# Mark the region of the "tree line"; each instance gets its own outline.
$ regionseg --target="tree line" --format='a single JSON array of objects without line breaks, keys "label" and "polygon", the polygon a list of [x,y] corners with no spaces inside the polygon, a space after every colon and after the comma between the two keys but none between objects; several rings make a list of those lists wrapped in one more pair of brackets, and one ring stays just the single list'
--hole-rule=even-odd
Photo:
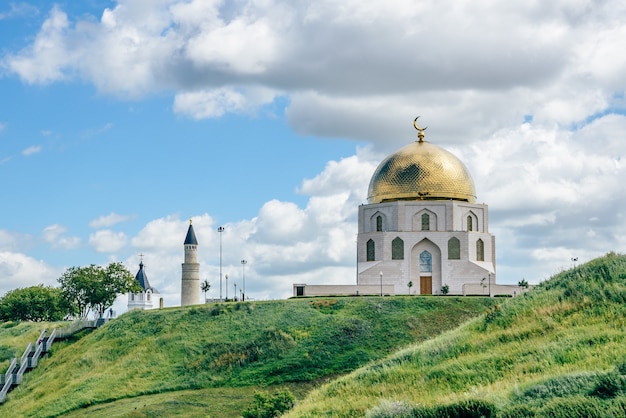
[{"label": "tree line", "polygon": [[97,317],[103,317],[107,309],[111,307],[118,295],[130,292],[138,292],[142,290],[132,274],[119,262],[114,262],[105,267],[92,264],[84,267],[69,267],[58,280],[59,287],[39,285],[30,287],[13,289],[0,298],[0,321],[56,321],[75,318],[86,318],[91,312]]}]

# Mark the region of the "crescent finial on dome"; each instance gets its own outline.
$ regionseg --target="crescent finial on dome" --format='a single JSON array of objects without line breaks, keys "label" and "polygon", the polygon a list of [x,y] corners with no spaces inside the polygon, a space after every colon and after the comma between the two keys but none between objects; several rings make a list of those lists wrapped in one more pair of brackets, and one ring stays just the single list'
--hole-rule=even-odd
[{"label": "crescent finial on dome", "polygon": [[420,116],[418,116],[414,119],[414,123],[413,123],[416,130],[418,130],[419,133],[418,134],[419,142],[423,142],[423,140],[425,136],[423,133],[427,128],[428,127],[422,128],[418,126],[417,121],[418,120]]}]

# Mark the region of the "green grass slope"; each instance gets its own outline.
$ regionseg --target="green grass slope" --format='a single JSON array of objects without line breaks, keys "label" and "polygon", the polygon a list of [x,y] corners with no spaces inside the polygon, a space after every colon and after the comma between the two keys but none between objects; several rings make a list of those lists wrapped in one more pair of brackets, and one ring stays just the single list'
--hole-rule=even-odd
[{"label": "green grass slope", "polygon": [[26,322],[19,322],[10,321],[6,322],[0,322],[0,374],[3,374],[9,366],[11,359],[15,357],[20,358],[29,343],[35,343],[41,332],[44,328],[55,325],[48,323]]},{"label": "green grass slope", "polygon": [[626,410],[626,256],[611,254],[557,275],[522,297],[501,301],[484,315],[436,338],[407,348],[385,359],[367,366],[313,391],[305,401],[299,403],[287,416],[292,417],[361,417],[479,417],[625,417]]},{"label": "green grass slope", "polygon": [[24,377],[24,383],[9,394],[8,401],[0,407],[0,416],[97,416],[239,416],[258,388],[286,385],[300,398],[316,383],[351,371],[417,341],[424,341],[485,311],[494,301],[486,298],[435,297],[352,298],[299,299],[279,301],[216,304],[148,311],[129,312],[77,340],[53,344],[52,355]]}]

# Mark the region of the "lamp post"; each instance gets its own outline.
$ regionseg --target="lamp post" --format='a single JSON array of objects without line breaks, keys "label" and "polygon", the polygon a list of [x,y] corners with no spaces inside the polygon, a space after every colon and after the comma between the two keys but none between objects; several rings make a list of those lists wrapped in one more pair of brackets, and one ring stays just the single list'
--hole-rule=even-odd
[{"label": "lamp post", "polygon": [[226,286],[225,299],[228,300],[228,274],[225,275]]},{"label": "lamp post", "polygon": [[217,230],[219,234],[219,260],[220,280],[220,302],[222,299],[222,232],[223,232],[225,228],[221,226],[217,228]]},{"label": "lamp post", "polygon": [[245,301],[245,266],[247,263],[248,262],[244,259],[241,260],[242,267],[242,271],[243,287],[242,285],[243,290],[242,295],[242,301]]},{"label": "lamp post", "polygon": [[235,281],[234,286],[234,295],[233,299],[237,300],[236,299],[237,289],[237,285]]},{"label": "lamp post", "polygon": [[382,298],[383,294],[383,273],[381,270],[380,275],[380,295]]}]

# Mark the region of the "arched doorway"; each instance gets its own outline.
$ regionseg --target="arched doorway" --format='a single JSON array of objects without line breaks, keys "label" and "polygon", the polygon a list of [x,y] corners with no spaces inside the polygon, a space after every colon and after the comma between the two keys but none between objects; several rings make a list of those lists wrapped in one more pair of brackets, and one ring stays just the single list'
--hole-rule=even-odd
[{"label": "arched doorway", "polygon": [[441,287],[441,251],[432,241],[425,239],[414,246],[411,251],[411,280],[415,283],[419,283],[419,294],[432,294],[436,291],[439,291]]}]

